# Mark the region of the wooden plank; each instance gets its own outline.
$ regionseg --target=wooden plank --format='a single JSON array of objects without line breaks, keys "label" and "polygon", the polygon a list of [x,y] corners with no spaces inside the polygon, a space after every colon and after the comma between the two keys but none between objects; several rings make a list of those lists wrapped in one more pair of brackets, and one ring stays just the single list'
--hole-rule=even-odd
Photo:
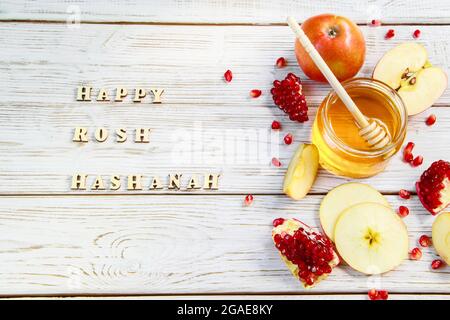
[{"label": "wooden plank", "polygon": [[80,0],[75,2],[68,0],[58,1],[50,0],[37,2],[29,0],[24,1],[4,0],[1,5],[0,20],[36,20],[65,21],[79,15],[81,21],[119,22],[174,23],[248,23],[255,24],[284,23],[287,15],[294,15],[303,20],[313,15],[329,12],[347,16],[360,23],[366,23],[374,19],[381,19],[386,23],[449,23],[450,19],[447,13],[450,9],[448,1],[442,0],[421,1],[417,0],[411,0],[406,3],[400,0],[388,1],[372,1],[368,0],[360,1],[342,0],[338,2],[306,1],[292,1],[288,0],[274,1],[248,1],[242,0],[226,1],[212,0],[188,1],[162,0],[154,1],[150,4],[144,0],[132,0],[125,3],[112,3],[105,0],[95,1]]},{"label": "wooden plank", "polygon": [[[294,36],[287,26],[169,26],[115,25],[84,25],[79,29],[70,29],[62,24],[9,24],[0,24],[1,61],[0,68],[0,80],[3,85],[0,89],[3,103],[40,103],[45,104],[74,102],[75,88],[82,83],[92,84],[95,88],[104,87],[111,89],[121,85],[128,88],[158,86],[166,89],[163,97],[165,104],[216,105],[227,107],[266,107],[274,104],[269,93],[273,80],[283,78],[289,72],[296,72],[304,81],[304,89],[308,102],[313,105],[319,104],[330,89],[329,85],[307,80],[296,63],[293,47]],[[400,43],[412,40],[412,33],[419,26],[396,26],[396,38],[387,41],[383,38],[388,27],[373,28],[363,27],[367,45],[366,61],[358,76],[370,77],[377,62],[387,50]],[[450,32],[450,26],[421,26],[422,34],[420,42],[426,46],[431,62],[446,69],[449,64],[450,43],[447,36]],[[275,60],[283,55],[288,60],[289,66],[283,69],[274,68]],[[447,90],[435,105],[450,105],[450,90]],[[252,100],[249,96],[249,91],[255,88],[263,89],[263,96]],[[223,73],[230,68],[234,74],[233,82],[226,84],[223,79]]]},{"label": "wooden plank", "polygon": [[[79,31],[56,24],[18,24],[0,24],[0,74],[2,102],[0,106],[2,129],[0,152],[2,181],[0,193],[63,193],[69,190],[70,176],[77,171],[101,175],[122,174],[166,175],[175,169],[188,175],[212,170],[222,172],[221,193],[280,193],[284,171],[297,144],[286,146],[281,141],[286,132],[293,132],[296,142],[309,140],[312,121],[302,125],[291,122],[272,104],[268,92],[272,81],[291,71],[298,72],[292,48],[292,35],[287,27],[245,27],[83,25]],[[408,139],[416,142],[416,153],[425,156],[424,166],[439,158],[449,159],[450,149],[443,136],[450,126],[449,116],[444,107],[450,103],[450,94],[448,90],[432,110],[438,117],[437,125],[428,129],[423,122],[426,114],[411,118]],[[121,84],[129,88],[155,86],[165,87],[164,104],[158,106],[133,104],[129,101],[119,104],[75,103],[75,87],[81,83],[90,83],[96,87],[112,88]],[[139,126],[153,127],[152,142],[147,145],[137,145],[129,141],[122,145],[109,141],[101,145],[92,143],[80,146],[71,142],[74,126],[87,126],[91,131],[100,126],[111,128],[124,127],[131,130]],[[411,189],[421,170],[407,167],[397,155],[386,172],[366,181],[384,192],[391,193],[403,188]],[[384,28],[363,28],[367,38],[368,56],[361,75],[368,76],[378,58],[389,48],[411,37],[414,26],[396,27],[398,36],[391,41],[383,41]],[[429,50],[432,62],[448,66],[448,55],[442,53],[450,50],[446,37],[450,27],[423,27],[423,40]],[[305,91],[311,107],[311,119],[315,118],[315,107],[329,90],[328,86],[305,80]],[[322,172],[312,192],[324,192],[346,180]],[[273,119],[283,120],[284,129],[279,136],[268,129]],[[273,62],[280,56],[286,56],[291,66],[281,70],[274,69]],[[250,99],[247,92],[254,87],[263,89],[265,94],[259,99]],[[232,84],[225,84],[221,75],[229,67],[235,74]],[[270,167],[270,159],[278,155],[284,165],[282,169]],[[180,138],[196,140],[199,132],[200,144],[179,142]],[[176,151],[187,145],[192,148],[181,156]],[[225,148],[230,144],[237,147],[234,153]]]},{"label": "wooden plank", "polygon": [[[421,261],[404,261],[397,269],[382,276],[368,277],[343,266],[335,270],[330,277],[311,290],[304,290],[293,278],[280,259],[270,240],[271,220],[279,216],[296,217],[313,226],[318,226],[317,212],[322,196],[310,196],[298,203],[281,196],[258,196],[251,207],[242,207],[242,196],[205,196],[200,201],[197,196],[71,197],[16,197],[2,196],[0,200],[0,294],[7,295],[137,294],[230,293],[295,293],[299,294],[342,293],[365,294],[370,287],[379,286],[393,293],[448,293],[450,282],[448,266],[436,271],[431,271],[430,262],[437,257],[433,248],[424,249]],[[423,209],[415,197],[407,202],[390,195],[388,199],[395,208],[401,203],[409,206],[411,214],[404,220],[408,227],[411,247],[416,246],[420,234],[430,234],[433,217]]]},{"label": "wooden plank", "polygon": [[[158,295],[144,296],[126,295],[128,296],[61,296],[57,297],[53,296],[37,296],[0,298],[0,300],[28,300],[32,299],[45,300],[203,300],[268,300],[367,300],[368,298],[367,294],[364,293],[360,294],[302,294],[280,295],[206,295],[166,295],[162,296]],[[389,296],[389,300],[450,300],[450,294],[391,294]]]}]

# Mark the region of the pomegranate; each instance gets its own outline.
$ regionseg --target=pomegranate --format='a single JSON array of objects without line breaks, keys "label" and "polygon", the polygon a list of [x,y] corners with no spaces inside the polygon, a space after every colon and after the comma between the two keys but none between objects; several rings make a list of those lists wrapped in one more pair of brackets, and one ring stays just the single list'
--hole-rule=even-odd
[{"label": "pomegranate", "polygon": [[312,287],[331,273],[333,268],[338,265],[339,259],[330,240],[325,236],[319,233],[313,231],[310,227],[299,221],[294,219],[287,219],[277,218],[273,223],[275,227],[272,232],[272,237],[276,248],[278,249],[281,256],[294,276],[300,280],[304,287]]},{"label": "pomegranate", "polygon": [[289,115],[289,119],[293,121],[297,121],[302,123],[308,120],[308,114],[307,116],[308,109],[305,97],[302,93],[302,85],[300,79],[294,73],[289,73],[283,81],[275,80],[273,83],[273,87],[271,90],[272,97],[275,104],[286,113]]},{"label": "pomegranate", "polygon": [[420,179],[416,184],[416,189],[418,196],[421,201],[424,208],[428,210],[431,214],[435,215],[447,207],[450,202],[450,163],[446,161],[440,160],[435,162],[421,175]]}]

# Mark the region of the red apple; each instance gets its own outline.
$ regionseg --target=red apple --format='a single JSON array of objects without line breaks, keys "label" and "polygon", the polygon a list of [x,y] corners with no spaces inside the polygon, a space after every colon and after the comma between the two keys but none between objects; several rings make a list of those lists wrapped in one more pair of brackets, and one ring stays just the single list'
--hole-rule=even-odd
[{"label": "red apple", "polygon": [[[331,69],[337,78],[341,81],[348,79],[356,75],[364,63],[365,53],[365,42],[363,34],[357,25],[347,18],[331,14],[324,14],[308,18],[301,26],[312,43]],[[326,82],[325,78],[301,45],[297,39],[294,47],[297,60],[304,73],[311,79],[319,81]]]}]

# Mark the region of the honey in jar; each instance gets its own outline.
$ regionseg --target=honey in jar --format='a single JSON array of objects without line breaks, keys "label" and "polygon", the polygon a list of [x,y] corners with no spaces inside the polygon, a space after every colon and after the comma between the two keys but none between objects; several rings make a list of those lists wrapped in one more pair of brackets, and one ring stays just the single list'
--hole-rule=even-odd
[{"label": "honey in jar", "polygon": [[320,165],[334,174],[356,178],[362,178],[372,176],[384,170],[390,158],[400,149],[406,135],[407,119],[407,112],[403,102],[397,92],[382,82],[373,79],[363,78],[357,78],[342,82],[343,86],[357,106],[366,117],[372,119],[382,126],[390,136],[391,142],[382,148],[371,148],[359,133],[360,129],[350,113],[334,91],[330,92],[318,108],[317,115],[313,127],[312,141],[318,148],[320,155]]}]

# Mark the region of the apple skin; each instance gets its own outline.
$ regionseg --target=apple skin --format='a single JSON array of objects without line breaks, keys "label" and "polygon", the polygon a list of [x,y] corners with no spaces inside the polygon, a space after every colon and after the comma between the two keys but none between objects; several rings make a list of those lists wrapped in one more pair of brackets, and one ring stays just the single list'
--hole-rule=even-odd
[{"label": "apple skin", "polygon": [[[323,14],[307,19],[301,26],[303,30],[339,81],[343,81],[356,75],[364,63],[366,49],[364,37],[361,31],[357,25],[347,18],[331,14]],[[319,69],[315,65],[309,55],[303,48],[297,39],[295,45],[295,53],[298,63],[303,71],[310,79],[325,82],[327,81]]]}]

